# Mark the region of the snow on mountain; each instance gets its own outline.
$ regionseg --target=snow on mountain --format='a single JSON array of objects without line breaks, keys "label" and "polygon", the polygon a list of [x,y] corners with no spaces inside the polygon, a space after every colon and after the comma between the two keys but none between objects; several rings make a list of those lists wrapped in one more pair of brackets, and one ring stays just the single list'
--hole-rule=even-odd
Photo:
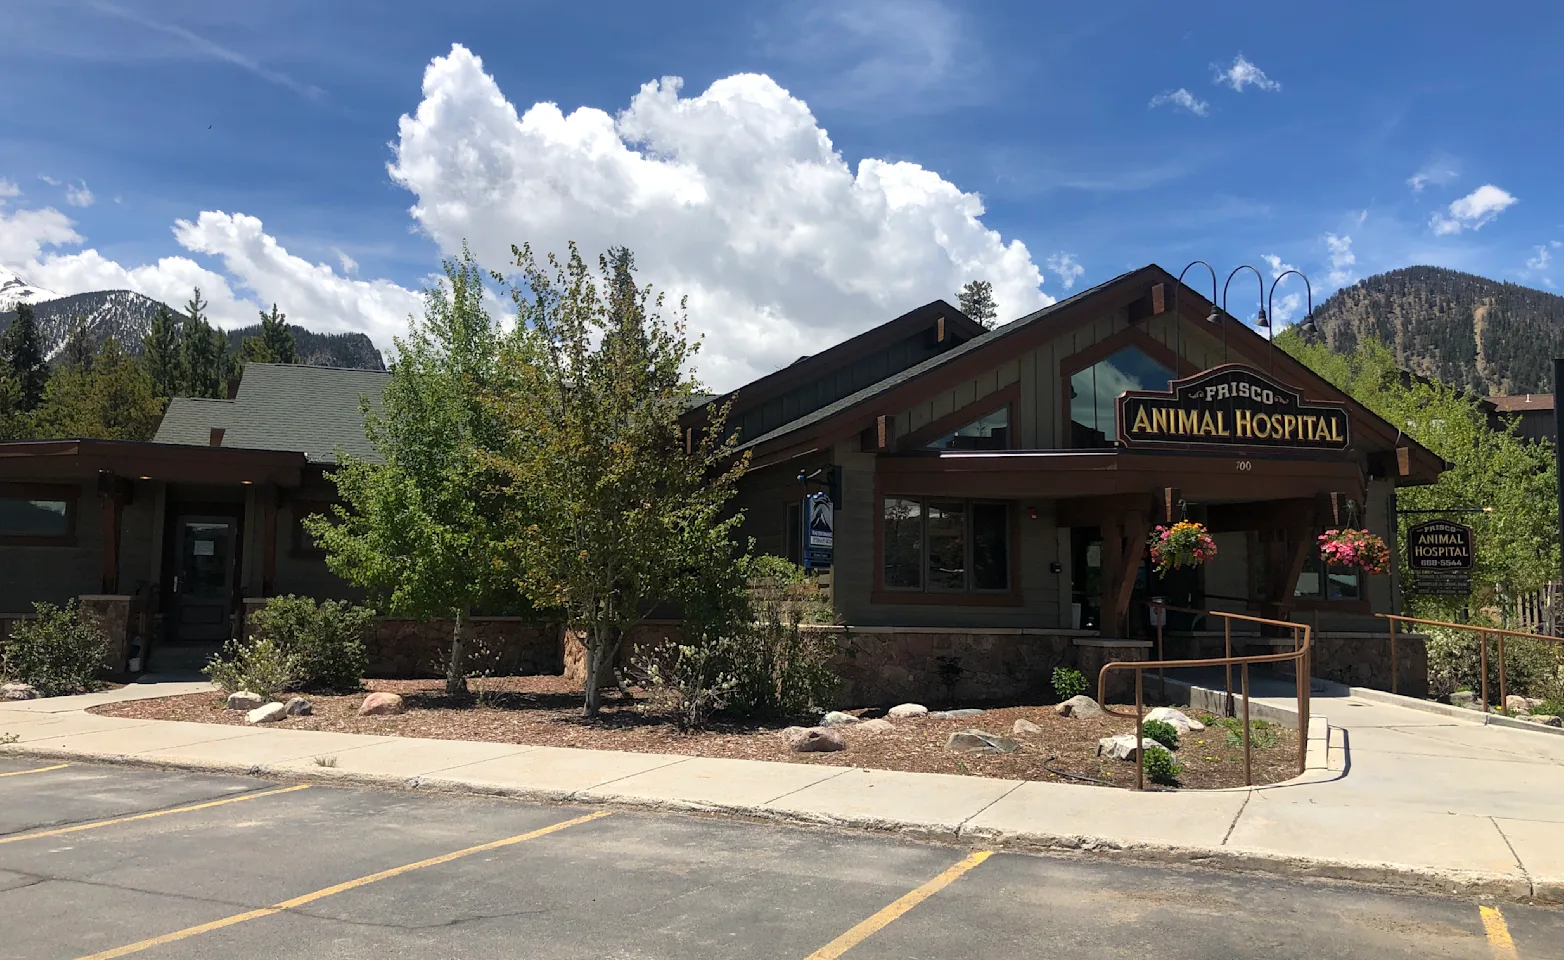
[{"label": "snow on mountain", "polygon": [[13,311],[19,303],[35,304],[59,298],[61,294],[33,286],[14,273],[0,266],[0,312]]}]

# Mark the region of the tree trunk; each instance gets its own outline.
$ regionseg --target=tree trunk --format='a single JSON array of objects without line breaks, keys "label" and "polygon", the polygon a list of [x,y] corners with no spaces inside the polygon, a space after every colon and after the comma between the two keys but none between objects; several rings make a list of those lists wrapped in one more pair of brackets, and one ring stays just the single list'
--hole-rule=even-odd
[{"label": "tree trunk", "polygon": [[468,691],[465,674],[463,667],[464,653],[463,631],[466,625],[467,610],[463,607],[456,610],[454,627],[445,680],[445,689],[448,696],[465,696]]},{"label": "tree trunk", "polygon": [[590,719],[598,717],[602,704],[602,691],[605,671],[612,671],[619,645],[616,633],[612,642],[601,628],[591,628],[585,633],[586,646],[586,668],[584,716]]}]

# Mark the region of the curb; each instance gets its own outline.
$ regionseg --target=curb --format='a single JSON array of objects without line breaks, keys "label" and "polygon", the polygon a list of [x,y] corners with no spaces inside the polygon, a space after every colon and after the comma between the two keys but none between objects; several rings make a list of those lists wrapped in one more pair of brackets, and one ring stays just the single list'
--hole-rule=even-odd
[{"label": "curb", "polygon": [[[452,796],[495,797],[540,803],[712,816],[814,829],[833,829],[959,844],[981,844],[1008,851],[1154,865],[1231,871],[1282,878],[1339,881],[1398,891],[1453,896],[1487,897],[1508,902],[1564,904],[1564,884],[1534,884],[1528,877],[1465,871],[1452,871],[1390,863],[1302,858],[1249,849],[1177,845],[1068,834],[1003,832],[991,829],[967,829],[964,822],[955,825],[921,824],[865,817],[796,814],[760,808],[674,800],[653,801],[588,791],[535,790],[479,784],[432,776],[407,779],[389,775],[286,769],[265,765],[157,761],[126,755],[105,755],[8,745],[0,748],[0,756],[27,756],[76,760],[134,767],[255,776],[280,782],[396,790]],[[1324,772],[1311,766],[1297,781],[1313,782]],[[1240,790],[1274,789],[1286,783]]]},{"label": "curb", "polygon": [[1346,687],[1347,695],[1362,700],[1464,720],[1473,723],[1564,736],[1564,728],[1551,727],[1526,721],[1494,712],[1482,712],[1452,705],[1395,694],[1370,688]]}]

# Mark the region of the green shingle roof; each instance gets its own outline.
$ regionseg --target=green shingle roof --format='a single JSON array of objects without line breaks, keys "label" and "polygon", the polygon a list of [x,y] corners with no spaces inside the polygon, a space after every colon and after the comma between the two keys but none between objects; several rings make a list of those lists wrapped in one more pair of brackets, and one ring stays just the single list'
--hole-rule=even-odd
[{"label": "green shingle roof", "polygon": [[374,461],[380,458],[365,435],[360,399],[367,397],[373,408],[379,409],[381,394],[390,377],[387,372],[311,366],[252,363],[246,365],[237,396],[231,401],[176,398],[171,403],[155,438],[157,442],[208,446],[211,428],[220,427],[226,430],[220,446],[232,448],[303,452],[311,462],[335,463],[338,448],[355,457]]}]

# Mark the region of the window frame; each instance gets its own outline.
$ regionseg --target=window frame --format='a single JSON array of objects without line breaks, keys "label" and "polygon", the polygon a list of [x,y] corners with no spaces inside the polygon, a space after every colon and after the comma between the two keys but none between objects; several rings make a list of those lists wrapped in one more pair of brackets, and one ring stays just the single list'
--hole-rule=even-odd
[{"label": "window frame", "polygon": [[328,554],[327,550],[311,545],[303,521],[309,516],[330,515],[331,509],[339,501],[320,499],[292,499],[288,504],[291,517],[292,536],[289,557],[296,559],[324,559]]},{"label": "window frame", "polygon": [[928,444],[983,417],[1005,410],[1007,418],[1005,450],[1021,449],[1019,443],[1020,383],[1014,382],[938,418],[896,440],[897,452],[921,452],[938,455],[961,453],[965,451],[936,451],[927,449]]},{"label": "window frame", "polygon": [[[870,602],[876,604],[932,604],[998,606],[1020,605],[1019,568],[1020,510],[1018,502],[1001,498],[952,496],[935,494],[891,493],[876,491],[874,506],[875,539],[873,588]],[[961,503],[963,508],[964,567],[967,586],[961,590],[930,589],[927,571],[929,554],[928,507],[931,502]],[[887,500],[912,500],[920,503],[919,527],[920,537],[918,561],[919,587],[887,587],[885,581],[885,505]],[[1002,589],[981,589],[970,586],[974,578],[973,505],[988,504],[1001,506],[1005,509],[1006,561],[1007,586]]]},{"label": "window frame", "polygon": [[1170,347],[1157,340],[1138,327],[1132,327],[1121,331],[1061,360],[1058,369],[1060,399],[1057,449],[1119,449],[1117,441],[1103,448],[1087,447],[1077,448],[1072,446],[1071,379],[1074,375],[1115,354],[1126,347],[1136,347],[1156,362],[1175,373],[1175,378],[1184,378],[1199,372],[1198,366],[1187,359],[1176,355]]},{"label": "window frame", "polygon": [[64,502],[66,506],[65,517],[66,532],[58,535],[29,535],[0,533],[0,546],[74,547],[78,545],[77,526],[79,505],[83,492],[81,486],[64,484],[0,483],[0,499],[34,500]]},{"label": "window frame", "polygon": [[1367,595],[1369,584],[1361,570],[1357,570],[1357,598],[1330,598],[1328,577],[1333,567],[1326,565],[1315,552],[1305,563],[1305,567],[1300,573],[1300,580],[1311,562],[1316,564],[1320,576],[1319,593],[1312,595],[1298,595],[1296,582],[1294,586],[1294,593],[1289,599],[1295,609],[1310,610],[1332,610],[1340,612],[1370,612],[1371,602]]}]

